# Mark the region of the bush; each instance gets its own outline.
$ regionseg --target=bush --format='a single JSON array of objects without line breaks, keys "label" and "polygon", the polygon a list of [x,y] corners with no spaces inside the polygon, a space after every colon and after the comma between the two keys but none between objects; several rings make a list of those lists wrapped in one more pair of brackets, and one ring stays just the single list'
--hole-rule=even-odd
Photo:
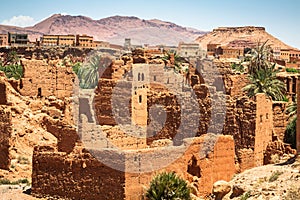
[{"label": "bush", "polygon": [[244,193],[240,198],[240,200],[248,200],[246,199],[250,198],[251,194],[249,190],[248,192]]},{"label": "bush", "polygon": [[286,68],[286,72],[293,73],[299,73],[299,70],[298,69],[290,68]]},{"label": "bush", "polygon": [[25,164],[23,165],[27,164],[31,164],[30,163],[29,159],[25,157],[19,156],[17,159],[18,163],[21,164]]},{"label": "bush", "polygon": [[242,64],[232,63],[231,66],[232,69],[237,72],[244,73],[245,72],[245,68]]},{"label": "bush", "polygon": [[0,179],[0,185],[12,185],[25,184],[29,185],[31,183],[27,180],[29,179],[24,178],[26,179],[20,179],[16,181],[11,181],[7,179]]},{"label": "bush", "polygon": [[150,188],[147,190],[146,195],[147,199],[152,200],[173,200],[178,199],[185,200],[189,200],[191,199],[190,194],[190,189],[187,184],[186,181],[177,176],[174,172],[170,173],[162,172],[164,173],[159,174],[155,177],[153,179],[150,184]]},{"label": "bush", "polygon": [[273,172],[269,179],[269,182],[273,182],[277,180],[282,173],[283,175],[283,172],[276,171],[274,172]]},{"label": "bush", "polygon": [[3,71],[5,74],[7,78],[13,78],[17,80],[21,79],[23,76],[23,67],[20,65],[9,65],[5,66],[0,66],[0,71]]},{"label": "bush", "polygon": [[79,70],[82,64],[83,63],[78,62],[76,63],[72,66],[73,71],[77,76],[79,71]]}]

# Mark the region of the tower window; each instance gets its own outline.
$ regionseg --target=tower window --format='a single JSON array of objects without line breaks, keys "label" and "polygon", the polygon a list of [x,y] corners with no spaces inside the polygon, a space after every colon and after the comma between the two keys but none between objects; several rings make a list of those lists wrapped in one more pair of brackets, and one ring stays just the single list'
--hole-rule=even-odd
[{"label": "tower window", "polygon": [[144,81],[144,73],[142,73],[142,81]]},{"label": "tower window", "polygon": [[139,95],[139,103],[142,103],[142,95]]}]

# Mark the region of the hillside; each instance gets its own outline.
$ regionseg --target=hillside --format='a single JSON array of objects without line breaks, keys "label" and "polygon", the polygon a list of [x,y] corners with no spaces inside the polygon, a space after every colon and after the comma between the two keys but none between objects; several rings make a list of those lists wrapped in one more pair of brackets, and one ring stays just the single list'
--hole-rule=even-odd
[{"label": "hillside", "polygon": [[170,22],[161,21],[157,19],[149,20],[140,19],[136,17],[116,16],[96,20],[83,16],[74,16],[56,14],[40,22],[32,27],[28,27],[24,28],[0,25],[0,32],[5,33],[8,31],[15,32],[23,32],[34,35],[29,39],[34,40],[45,34],[83,34],[92,35],[97,40],[102,40],[117,44],[124,44],[124,38],[132,38],[132,44],[156,44],[177,45],[181,41],[189,42],[193,41],[198,37],[206,33],[206,32],[180,26]]},{"label": "hillside", "polygon": [[299,164],[299,157],[297,160],[291,159],[287,162],[279,164],[262,166],[247,170],[241,174],[237,174],[230,182],[230,184],[235,189],[223,198],[223,200],[237,200],[241,199],[256,200],[263,200],[267,199],[272,200],[296,200],[300,198],[299,179],[300,174],[299,171],[300,162]]},{"label": "hillside", "polygon": [[235,46],[235,45],[239,46],[239,45],[243,46],[245,43],[250,44],[256,44],[259,42],[264,42],[268,40],[268,43],[273,47],[281,47],[282,49],[291,48],[293,48],[284,43],[267,32],[264,27],[263,27],[244,26],[246,27],[222,27],[215,29],[211,32],[197,38],[196,41],[197,43],[198,41],[205,50],[207,48],[207,44],[211,43],[225,45]]}]

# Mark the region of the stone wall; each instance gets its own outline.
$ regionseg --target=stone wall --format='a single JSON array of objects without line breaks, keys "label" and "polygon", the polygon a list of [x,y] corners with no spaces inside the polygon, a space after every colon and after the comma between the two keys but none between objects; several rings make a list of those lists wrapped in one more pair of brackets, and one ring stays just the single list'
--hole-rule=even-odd
[{"label": "stone wall", "polygon": [[22,83],[20,86],[20,93],[25,96],[55,96],[59,98],[70,97],[73,92],[73,84],[75,77],[71,67],[67,67],[59,65],[59,62],[55,60],[52,60],[48,62],[45,60],[32,60],[22,59],[22,63],[24,70],[24,76],[22,79]]}]

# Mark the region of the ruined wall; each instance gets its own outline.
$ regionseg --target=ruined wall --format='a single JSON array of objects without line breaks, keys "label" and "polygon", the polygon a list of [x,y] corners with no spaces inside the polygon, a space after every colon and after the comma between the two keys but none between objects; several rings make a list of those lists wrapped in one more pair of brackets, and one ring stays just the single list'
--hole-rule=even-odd
[{"label": "ruined wall", "polygon": [[7,103],[7,98],[6,87],[5,83],[0,82],[0,105],[6,105]]},{"label": "ruined wall", "polygon": [[284,142],[284,138],[286,127],[288,123],[288,115],[286,112],[286,107],[288,103],[286,102],[273,102],[273,126],[274,134],[278,137],[276,138]]},{"label": "ruined wall", "polygon": [[228,73],[225,77],[224,75],[224,85],[226,89],[227,94],[231,96],[232,97],[242,96],[246,94],[242,89],[246,86],[249,80],[248,79],[247,74],[229,75]]},{"label": "ruined wall", "polygon": [[264,158],[264,154],[267,147],[268,143],[272,141],[273,119],[272,100],[268,98],[267,98],[265,94],[258,94],[255,96],[256,104],[256,119],[255,140],[255,145],[254,149],[255,161],[256,166],[260,166],[263,165]]},{"label": "ruined wall", "polygon": [[125,190],[124,186],[125,182],[125,175],[123,172],[112,169],[97,160],[88,153],[82,152],[78,152],[74,154],[67,154],[55,151],[54,149],[43,149],[43,147],[36,147],[34,150],[33,163],[32,186],[32,195],[39,197],[48,196],[74,199],[79,200],[84,199],[88,200],[101,199],[105,200],[118,199],[125,199]]},{"label": "ruined wall", "polygon": [[[170,154],[181,155],[175,162],[161,169],[152,172],[130,173],[125,173],[109,167],[105,165],[99,160],[89,154],[85,149],[76,148],[73,153],[69,154],[62,153],[52,148],[46,147],[36,147],[34,151],[33,164],[32,192],[34,196],[54,196],[75,199],[118,199],[135,200],[142,199],[144,192],[144,187],[148,187],[153,176],[162,171],[173,171],[191,183],[195,189],[197,195],[206,195],[210,193],[214,182],[221,179],[229,181],[235,172],[234,159],[234,141],[232,137],[228,136],[219,136],[214,147],[212,152],[201,158],[199,153],[203,148],[205,137],[194,138],[187,149],[181,154],[183,146],[164,148],[162,155],[167,162]],[[140,159],[136,159],[137,151],[129,151],[125,157],[121,154],[112,149],[100,149],[93,153],[93,155],[105,155],[114,158],[117,166],[123,170],[137,164],[134,162],[139,162],[147,152],[157,151],[156,147],[149,149],[144,149],[139,151]],[[145,161],[146,167],[150,167]]]},{"label": "ruined wall", "polygon": [[237,155],[239,163],[238,170],[240,172],[242,172],[248,169],[254,168],[255,166],[255,161],[253,149],[249,148],[249,149],[244,148],[239,150],[238,151]]},{"label": "ruined wall", "polygon": [[[135,200],[142,199],[142,197],[145,192],[144,187],[148,188],[153,177],[157,174],[164,171],[173,171],[186,180],[191,184],[197,193],[198,196],[204,196],[209,194],[212,190],[213,183],[218,180],[224,180],[229,181],[235,173],[234,158],[234,142],[231,136],[219,136],[213,149],[213,152],[209,153],[206,157],[200,157],[200,153],[203,149],[205,137],[201,137],[193,138],[191,144],[182,156],[181,156],[173,163],[157,171],[149,173],[142,173],[138,174],[126,173],[126,199],[131,199]],[[169,152],[176,155],[182,147],[178,147],[171,149],[165,148],[163,149],[165,153],[159,156],[164,157],[166,161],[168,159]],[[157,149],[151,149],[147,151],[154,151]]]},{"label": "ruined wall", "polygon": [[3,105],[0,105],[0,169],[4,169],[8,170],[10,166],[10,160],[11,160],[9,152],[10,146],[10,141],[12,128],[11,119],[11,113],[10,109]]},{"label": "ruined wall", "polygon": [[22,79],[22,83],[20,86],[20,93],[25,96],[55,96],[59,98],[68,97],[72,96],[73,90],[73,84],[75,76],[73,72],[71,67],[60,66],[57,61],[50,61],[47,64],[46,60],[32,60],[22,59],[22,64],[24,68],[24,76]]}]

